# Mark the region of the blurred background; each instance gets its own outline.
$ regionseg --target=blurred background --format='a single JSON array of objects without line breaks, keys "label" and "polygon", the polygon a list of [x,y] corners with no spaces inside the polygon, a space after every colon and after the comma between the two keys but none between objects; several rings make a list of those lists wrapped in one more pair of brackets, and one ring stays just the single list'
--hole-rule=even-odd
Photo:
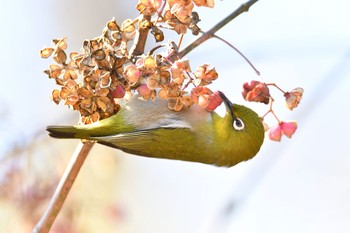
[{"label": "blurred background", "polygon": [[[323,1],[311,0],[275,1],[261,0],[245,13],[224,27],[218,34],[240,49],[258,68],[265,82],[275,82],[287,91],[299,86],[305,89],[304,97],[299,107],[291,112],[283,106],[283,102],[276,91],[276,111],[282,120],[298,120],[299,127],[292,139],[285,138],[279,143],[266,140],[257,158],[228,169],[194,163],[144,158],[126,154],[100,145],[95,145],[83,167],[51,232],[71,232],[88,233],[92,232],[151,233],[163,232],[170,233],[221,233],[236,232],[245,233],[268,232],[350,232],[350,226],[350,136],[350,44],[349,15],[350,3],[345,0]],[[0,11],[1,52],[0,135],[0,232],[30,232],[44,210],[77,144],[78,140],[57,140],[49,138],[45,131],[46,126],[52,124],[75,124],[78,119],[77,113],[71,111],[62,105],[57,106],[48,98],[55,84],[42,72],[53,61],[40,59],[39,50],[51,45],[51,39],[66,36],[68,40],[68,51],[79,51],[83,40],[100,35],[105,23],[113,17],[120,23],[125,19],[137,17],[136,0],[128,1],[104,0],[100,1],[82,0],[70,1],[14,0],[3,2]],[[204,62],[216,67],[220,77],[211,88],[222,90],[233,102],[246,104],[261,114],[267,109],[257,105],[245,103],[240,94],[242,83],[259,78],[238,54],[224,44],[213,39],[188,55],[193,69]],[[202,21],[199,25],[205,31],[239,6],[243,1],[216,1],[216,8],[199,10]],[[175,34],[170,33],[168,39],[176,39]],[[188,36],[186,43],[194,39]],[[154,43],[150,37],[148,43]]]}]

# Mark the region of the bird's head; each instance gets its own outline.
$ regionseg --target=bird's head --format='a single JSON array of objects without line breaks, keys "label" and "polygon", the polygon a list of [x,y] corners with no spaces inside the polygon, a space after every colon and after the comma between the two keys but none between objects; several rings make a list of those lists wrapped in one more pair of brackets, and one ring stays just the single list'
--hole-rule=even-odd
[{"label": "bird's head", "polygon": [[216,121],[214,126],[218,140],[218,143],[225,143],[220,146],[224,146],[228,156],[226,163],[231,163],[233,165],[241,161],[248,160],[255,156],[260,149],[264,139],[264,128],[262,123],[262,119],[258,116],[258,114],[249,108],[242,105],[233,104],[221,91],[219,93],[225,105],[226,109],[226,113],[224,117]]}]

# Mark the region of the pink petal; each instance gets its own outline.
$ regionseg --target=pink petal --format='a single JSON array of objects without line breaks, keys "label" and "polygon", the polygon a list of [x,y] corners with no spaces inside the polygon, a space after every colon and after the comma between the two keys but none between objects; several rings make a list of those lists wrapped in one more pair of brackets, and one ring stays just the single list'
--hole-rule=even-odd
[{"label": "pink petal", "polygon": [[282,136],[282,134],[281,125],[279,124],[276,125],[270,128],[269,134],[269,138],[274,141],[280,141]]},{"label": "pink petal", "polygon": [[289,138],[293,137],[292,136],[295,132],[297,128],[297,122],[293,121],[289,121],[291,122],[282,122],[280,123],[281,129],[283,133],[283,134]]}]

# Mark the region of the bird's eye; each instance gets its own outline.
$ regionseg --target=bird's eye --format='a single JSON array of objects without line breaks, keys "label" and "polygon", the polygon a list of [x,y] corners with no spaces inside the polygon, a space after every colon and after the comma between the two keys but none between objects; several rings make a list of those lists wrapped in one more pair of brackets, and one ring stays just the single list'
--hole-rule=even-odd
[{"label": "bird's eye", "polygon": [[233,125],[234,129],[239,130],[237,131],[243,130],[245,126],[244,127],[244,123],[240,118],[236,118],[233,122]]}]

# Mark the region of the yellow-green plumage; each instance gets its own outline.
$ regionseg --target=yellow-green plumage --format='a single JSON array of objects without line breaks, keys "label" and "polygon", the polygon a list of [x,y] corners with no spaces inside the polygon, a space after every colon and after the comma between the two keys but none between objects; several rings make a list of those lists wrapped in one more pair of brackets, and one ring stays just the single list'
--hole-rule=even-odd
[{"label": "yellow-green plumage", "polygon": [[[48,130],[51,136],[61,138],[78,138],[95,140],[99,143],[119,149],[129,153],[148,157],[172,159],[213,164],[220,166],[232,166],[242,161],[250,159],[256,155],[262,145],[264,137],[264,129],[260,118],[253,110],[241,105],[232,105],[225,96],[221,94],[226,106],[226,114],[223,118],[214,112],[209,112],[197,106],[178,112],[173,112],[167,108],[166,101],[158,99],[156,102],[140,100],[135,97],[115,115],[111,117],[90,125],[66,126],[49,126]],[[238,118],[245,126],[241,129],[237,130],[233,125]]]}]

